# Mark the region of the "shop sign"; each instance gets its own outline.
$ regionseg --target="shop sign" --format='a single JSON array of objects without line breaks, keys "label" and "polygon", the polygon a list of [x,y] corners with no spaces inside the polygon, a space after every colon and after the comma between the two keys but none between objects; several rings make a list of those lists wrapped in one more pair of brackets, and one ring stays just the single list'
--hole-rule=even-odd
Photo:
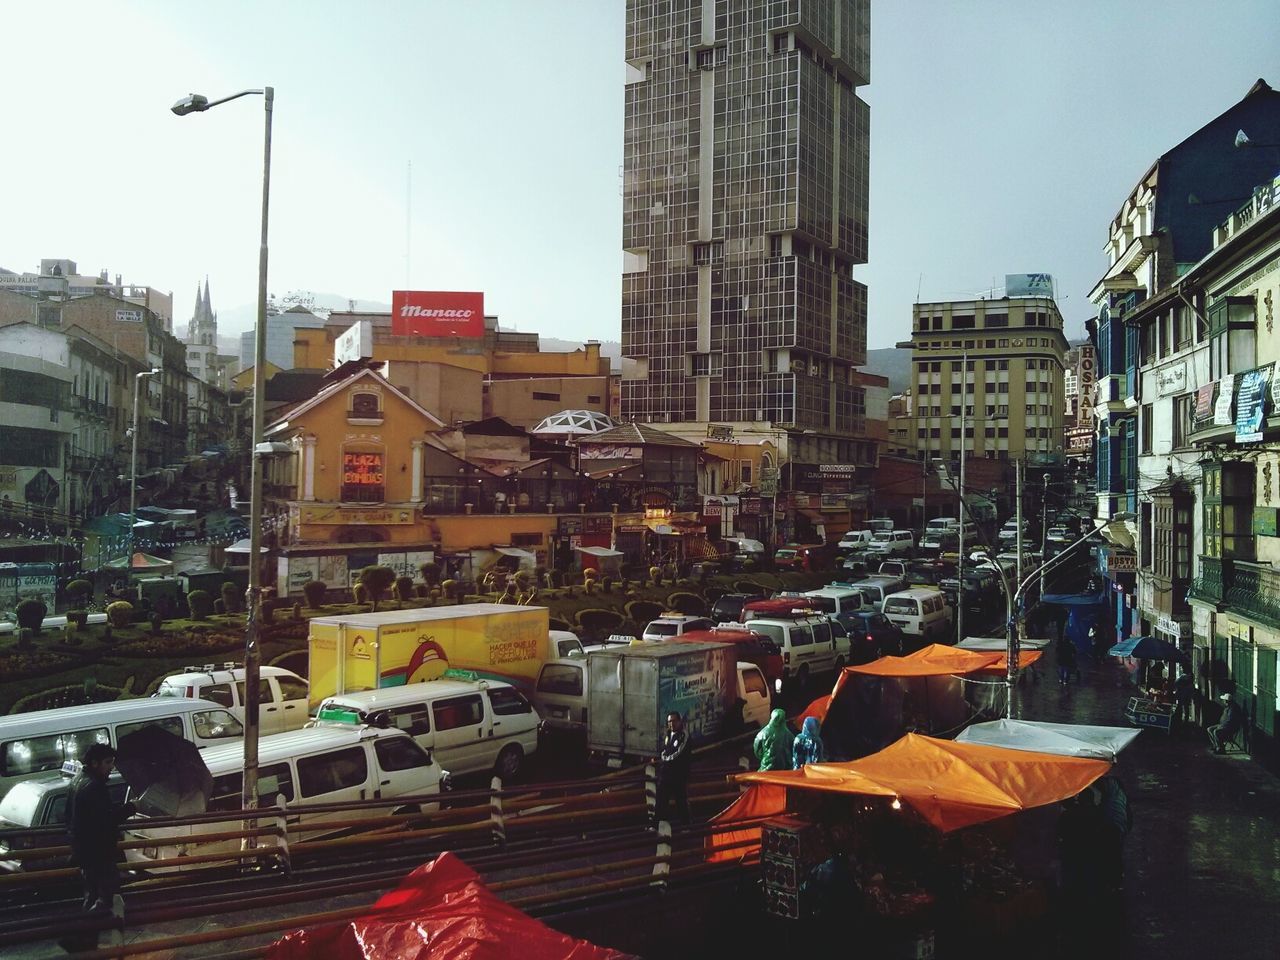
[{"label": "shop sign", "polygon": [[1215,403],[1213,423],[1217,426],[1230,426],[1235,422],[1232,414],[1234,395],[1234,374],[1228,374],[1220,379],[1218,395]]},{"label": "shop sign", "polygon": [[819,475],[830,476],[850,476],[854,475],[856,468],[854,464],[823,464],[819,466]]},{"label": "shop sign", "polygon": [[558,521],[558,535],[562,537],[569,536],[569,537],[578,536],[583,532],[584,522],[585,518],[579,517],[565,517],[561,516]]},{"label": "shop sign", "polygon": [[391,321],[393,335],[438,337],[445,336],[479,338],[484,337],[484,297],[482,292],[398,291],[393,291]]},{"label": "shop sign", "polygon": [[1278,533],[1277,515],[1280,514],[1280,508],[1255,506],[1253,510],[1252,529],[1254,536],[1265,536],[1276,537]]},{"label": "shop sign", "polygon": [[1172,618],[1165,616],[1160,616],[1156,622],[1156,630],[1167,635],[1181,639],[1186,637],[1190,637],[1191,631],[1190,624],[1186,622],[1173,620]]},{"label": "shop sign", "polygon": [[703,517],[719,519],[722,515],[723,504],[720,500],[708,498],[703,504]]},{"label": "shop sign", "polygon": [[1107,554],[1107,574],[1126,573],[1136,573],[1136,552],[1111,548]]},{"label": "shop sign", "polygon": [[1194,418],[1196,425],[1204,425],[1214,421],[1218,384],[1214,382],[1200,386],[1196,392]]},{"label": "shop sign", "polygon": [[382,486],[385,480],[384,469],[384,455],[380,452],[346,452],[343,456],[343,485],[371,485]]},{"label": "shop sign", "polygon": [[302,506],[299,510],[299,523],[323,525],[364,524],[393,525],[407,525],[415,522],[415,510],[408,508],[364,508],[329,506]]},{"label": "shop sign", "polygon": [[1161,368],[1156,371],[1157,390],[1160,397],[1185,391],[1186,385],[1186,365],[1184,361]]},{"label": "shop sign", "polygon": [[648,531],[648,527],[643,524],[625,524],[618,527],[618,533],[623,534],[642,534]]},{"label": "shop sign", "polygon": [[1265,366],[1245,371],[1239,375],[1236,384],[1236,442],[1241,443],[1256,443],[1262,440],[1262,433],[1273,368],[1272,363]]},{"label": "shop sign", "polygon": [[760,515],[762,511],[763,502],[762,498],[753,498],[743,497],[740,502],[740,512],[744,515]]},{"label": "shop sign", "polygon": [[589,536],[610,536],[613,530],[613,520],[610,515],[603,516],[588,516],[583,518],[583,534]]}]

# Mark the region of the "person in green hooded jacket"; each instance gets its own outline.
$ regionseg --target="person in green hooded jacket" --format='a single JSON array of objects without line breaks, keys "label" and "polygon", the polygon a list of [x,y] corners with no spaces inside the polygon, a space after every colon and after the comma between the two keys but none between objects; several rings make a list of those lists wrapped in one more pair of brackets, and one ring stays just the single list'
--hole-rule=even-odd
[{"label": "person in green hooded jacket", "polygon": [[759,763],[758,771],[781,770],[793,769],[793,748],[794,736],[787,724],[785,711],[779,708],[772,711],[770,722],[756,734],[753,745],[754,753]]}]

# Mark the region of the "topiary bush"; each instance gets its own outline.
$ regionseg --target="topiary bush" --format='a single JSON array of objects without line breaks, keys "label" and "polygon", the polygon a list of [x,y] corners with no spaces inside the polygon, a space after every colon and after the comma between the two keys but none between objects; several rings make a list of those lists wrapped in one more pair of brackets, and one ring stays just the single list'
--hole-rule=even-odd
[{"label": "topiary bush", "polygon": [[93,586],[90,581],[83,579],[70,580],[65,589],[65,593],[69,601],[79,604],[84,603],[86,599],[92,596],[93,592]]},{"label": "topiary bush", "polygon": [[206,590],[197,589],[190,591],[187,595],[188,606],[191,614],[191,619],[200,621],[208,619],[211,614],[215,612],[217,603],[222,603],[224,610],[226,603],[225,598],[220,598],[216,603]]},{"label": "topiary bush", "polygon": [[734,582],[733,587],[733,592],[751,594],[768,594],[770,589],[754,581],[748,580],[739,580]]},{"label": "topiary bush", "polygon": [[[127,601],[120,600],[108,604],[105,612],[110,626],[119,629],[127,628],[133,620],[134,606]],[[104,631],[104,639],[110,639],[110,631]]]},{"label": "topiary bush", "polygon": [[641,628],[652,620],[661,616],[664,611],[662,605],[652,601],[640,599],[627,602],[624,607],[628,617]]},{"label": "topiary bush", "polygon": [[366,595],[373,604],[373,611],[377,611],[378,600],[392,587],[396,580],[395,571],[390,567],[378,565],[371,565],[362,569],[359,574],[359,584],[365,587]]},{"label": "topiary bush", "polygon": [[46,604],[39,599],[29,598],[18,603],[15,609],[16,622],[20,628],[26,628],[31,630],[34,636],[39,636],[43,621],[48,611]]},{"label": "topiary bush", "polygon": [[603,608],[586,608],[578,611],[575,616],[578,625],[582,631],[584,639],[589,638],[594,641],[599,641],[612,634],[620,632],[624,617],[617,611]]},{"label": "topiary bush", "polygon": [[220,595],[223,602],[224,608],[227,613],[234,613],[240,610],[242,598],[242,593],[236,584],[230,581],[226,581],[221,586],[220,591]]},{"label": "topiary bush", "polygon": [[323,605],[327,591],[327,585],[324,581],[316,580],[312,580],[303,585],[303,591],[308,607],[312,609],[318,609]]},{"label": "topiary bush", "polygon": [[352,591],[354,602],[358,604],[362,604],[367,603],[368,591],[363,583],[357,582],[352,586]]},{"label": "topiary bush", "polygon": [[217,615],[225,615],[227,611],[225,603],[223,599],[220,597],[213,600],[213,612]]},{"label": "topiary bush", "polygon": [[163,619],[159,613],[151,613],[149,620],[152,634],[157,635],[161,632],[163,621]]},{"label": "topiary bush", "polygon": [[84,610],[71,610],[67,612],[66,617],[69,624],[75,624],[77,628],[82,629],[86,627],[88,620],[88,613]]},{"label": "topiary bush", "polygon": [[413,599],[414,591],[414,583],[411,577],[405,576],[400,576],[395,579],[394,584],[394,588],[397,599],[402,602],[406,602]]},{"label": "topiary bush", "polygon": [[669,595],[667,599],[668,609],[676,610],[683,614],[694,616],[707,616],[707,605],[703,598],[694,593],[679,591]]},{"label": "topiary bush", "polygon": [[433,562],[426,562],[419,566],[419,572],[425,585],[429,587],[435,586],[439,583],[441,570],[439,563]]}]

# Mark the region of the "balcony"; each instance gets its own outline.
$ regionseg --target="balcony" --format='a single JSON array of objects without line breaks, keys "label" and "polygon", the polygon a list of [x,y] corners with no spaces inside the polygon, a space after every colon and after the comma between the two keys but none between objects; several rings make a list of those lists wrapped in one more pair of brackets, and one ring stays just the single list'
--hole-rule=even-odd
[{"label": "balcony", "polygon": [[1223,610],[1273,628],[1280,629],[1280,572],[1268,564],[1200,556],[1200,576],[1194,581],[1189,595],[1190,599],[1219,606]]},{"label": "balcony", "polygon": [[1233,561],[1220,559],[1215,557],[1200,556],[1200,576],[1194,579],[1189,594],[1189,599],[1216,605],[1221,605],[1225,597],[1226,584],[1230,580]]}]

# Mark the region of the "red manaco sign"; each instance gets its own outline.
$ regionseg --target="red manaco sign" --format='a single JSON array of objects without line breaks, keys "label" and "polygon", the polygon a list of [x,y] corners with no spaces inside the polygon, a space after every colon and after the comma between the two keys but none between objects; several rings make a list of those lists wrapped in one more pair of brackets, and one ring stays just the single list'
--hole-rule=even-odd
[{"label": "red manaco sign", "polygon": [[484,336],[484,296],[480,292],[393,291],[392,304],[392,334],[437,337],[469,337],[478,338]]}]

